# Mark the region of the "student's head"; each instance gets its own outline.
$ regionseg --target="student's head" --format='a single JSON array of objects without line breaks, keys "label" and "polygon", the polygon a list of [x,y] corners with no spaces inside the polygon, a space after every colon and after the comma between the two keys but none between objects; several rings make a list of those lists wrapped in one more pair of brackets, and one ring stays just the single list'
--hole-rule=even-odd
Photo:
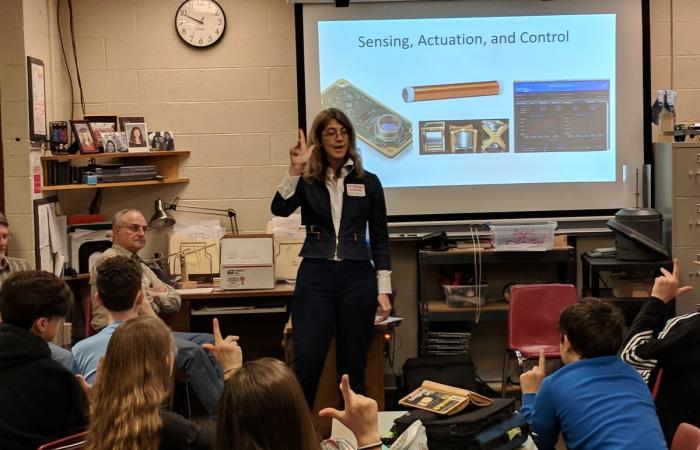
[{"label": "student's head", "polygon": [[62,318],[66,316],[73,303],[73,296],[72,292],[65,282],[51,273],[43,271],[25,271],[12,273],[2,284],[0,288],[0,315],[4,323],[14,325],[32,332],[47,341],[53,340],[58,330]]},{"label": "student's head", "polygon": [[566,364],[577,357],[585,359],[615,355],[622,345],[624,324],[624,317],[620,309],[610,303],[593,298],[586,298],[576,303],[569,305],[561,312],[558,325],[561,336],[561,342],[560,347],[563,359]]},{"label": "student's head", "polygon": [[344,163],[350,158],[355,166],[354,171],[360,176],[364,175],[361,159],[356,146],[356,136],[354,128],[350,120],[341,110],[334,108],[328,108],[317,115],[308,134],[309,143],[316,146],[307,165],[306,179],[325,180],[327,168],[336,163]]},{"label": "student's head", "polygon": [[169,131],[165,131],[164,134],[164,138],[167,139],[172,139],[171,133]]},{"label": "student's head", "polygon": [[146,243],[145,234],[148,229],[146,220],[141,212],[135,209],[123,209],[115,214],[113,221],[113,243],[122,247],[132,253],[136,253],[144,247]]},{"label": "student's head", "polygon": [[5,215],[0,211],[0,261],[5,257],[7,250],[10,235],[9,230],[9,223]]},{"label": "student's head", "polygon": [[158,431],[162,424],[159,411],[161,405],[168,395],[175,347],[170,332],[160,319],[150,316],[140,316],[122,323],[111,336],[104,359],[99,366],[96,380],[93,388],[90,412],[91,421],[88,433],[88,449],[95,450],[120,448],[154,450],[158,448]]},{"label": "student's head", "polygon": [[217,449],[222,450],[234,449],[241,450],[307,450],[319,448],[319,440],[312,422],[306,401],[296,377],[289,367],[280,361],[272,358],[263,358],[258,360],[245,362],[224,385],[224,391],[221,397],[217,430]]},{"label": "student's head", "polygon": [[99,300],[104,307],[111,312],[122,312],[134,308],[138,296],[141,295],[142,283],[142,272],[139,262],[125,256],[118,255],[104,260],[96,267],[96,283]]}]

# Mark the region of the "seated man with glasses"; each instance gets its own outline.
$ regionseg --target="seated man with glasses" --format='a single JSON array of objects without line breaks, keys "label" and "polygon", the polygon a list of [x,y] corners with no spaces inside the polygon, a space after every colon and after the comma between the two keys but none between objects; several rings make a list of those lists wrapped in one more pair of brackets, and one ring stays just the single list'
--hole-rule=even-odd
[{"label": "seated man with glasses", "polygon": [[[119,255],[128,257],[138,261],[142,270],[142,288],[145,299],[149,301],[154,312],[159,315],[173,313],[179,311],[181,304],[180,294],[171,286],[160,280],[156,275],[141,259],[137,254],[146,244],[146,232],[148,228],[146,220],[141,212],[135,209],[125,209],[116,213],[113,220],[112,246],[103,253],[100,259],[91,269],[90,279],[93,314],[91,324],[94,329],[99,330],[110,324],[109,312],[96,300],[97,286],[97,266],[106,259]],[[178,352],[175,359],[175,366],[187,372],[193,389],[211,417],[217,414],[218,403],[223,387],[223,378],[219,367],[210,355],[200,347],[203,343],[214,343],[213,335],[205,333],[195,333],[173,332]]]}]

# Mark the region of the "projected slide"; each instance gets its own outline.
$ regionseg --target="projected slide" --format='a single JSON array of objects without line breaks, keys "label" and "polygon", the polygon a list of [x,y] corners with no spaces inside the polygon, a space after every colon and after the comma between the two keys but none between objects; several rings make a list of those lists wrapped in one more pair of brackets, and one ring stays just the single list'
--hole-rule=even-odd
[{"label": "projected slide", "polygon": [[380,176],[384,187],[477,185],[525,183],[616,182],[615,113],[615,35],[616,14],[542,15],[538,16],[418,19],[318,21],[319,90],[322,107],[336,107],[346,112],[357,128],[358,142],[366,167]]}]

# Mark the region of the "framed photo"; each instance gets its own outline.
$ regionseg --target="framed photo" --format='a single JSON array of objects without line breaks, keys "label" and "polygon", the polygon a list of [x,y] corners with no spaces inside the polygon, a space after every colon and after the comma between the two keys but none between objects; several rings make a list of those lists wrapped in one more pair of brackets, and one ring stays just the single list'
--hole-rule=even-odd
[{"label": "framed photo", "polygon": [[114,153],[118,151],[119,144],[116,137],[115,132],[110,132],[106,131],[101,133],[102,144],[104,153]]},{"label": "framed photo", "polygon": [[175,144],[174,135],[172,131],[168,130],[163,130],[162,133],[163,137],[163,141],[160,146],[160,150],[170,151],[171,150],[175,150]]},{"label": "framed photo", "polygon": [[45,141],[47,137],[46,110],[45,85],[45,73],[44,64],[41,60],[28,56],[27,59],[28,85],[29,128],[31,141]]},{"label": "framed photo", "polygon": [[93,135],[89,122],[85,120],[71,120],[70,122],[75,137],[79,145],[80,154],[90,154],[99,153],[99,150],[95,141]]},{"label": "framed photo", "polygon": [[119,120],[120,130],[126,132],[126,124],[131,123],[144,123],[145,121],[144,117],[134,116],[136,117],[120,117]]},{"label": "framed photo", "polygon": [[120,152],[128,152],[128,141],[126,136],[126,132],[122,131],[119,131],[114,133],[115,136],[118,144],[117,151]]},{"label": "framed photo", "polygon": [[126,123],[126,134],[128,141],[128,148],[129,152],[145,152],[149,151],[147,138],[148,138],[146,123],[140,122],[142,123]]},{"label": "framed photo", "polygon": [[94,139],[99,147],[103,147],[101,135],[105,132],[117,132],[117,116],[85,116],[84,119],[88,121],[91,127],[93,134]]},{"label": "framed photo", "polygon": [[53,154],[67,154],[69,143],[68,123],[65,121],[53,121],[49,123],[50,135],[50,149]]}]

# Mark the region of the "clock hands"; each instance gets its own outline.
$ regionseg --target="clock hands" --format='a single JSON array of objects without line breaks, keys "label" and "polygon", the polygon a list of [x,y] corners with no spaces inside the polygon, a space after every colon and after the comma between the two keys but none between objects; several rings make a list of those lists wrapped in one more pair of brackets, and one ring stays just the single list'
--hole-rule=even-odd
[{"label": "clock hands", "polygon": [[[204,25],[204,21],[191,16],[184,10],[182,15],[195,21],[202,25]],[[203,17],[201,18],[203,19]]]}]

